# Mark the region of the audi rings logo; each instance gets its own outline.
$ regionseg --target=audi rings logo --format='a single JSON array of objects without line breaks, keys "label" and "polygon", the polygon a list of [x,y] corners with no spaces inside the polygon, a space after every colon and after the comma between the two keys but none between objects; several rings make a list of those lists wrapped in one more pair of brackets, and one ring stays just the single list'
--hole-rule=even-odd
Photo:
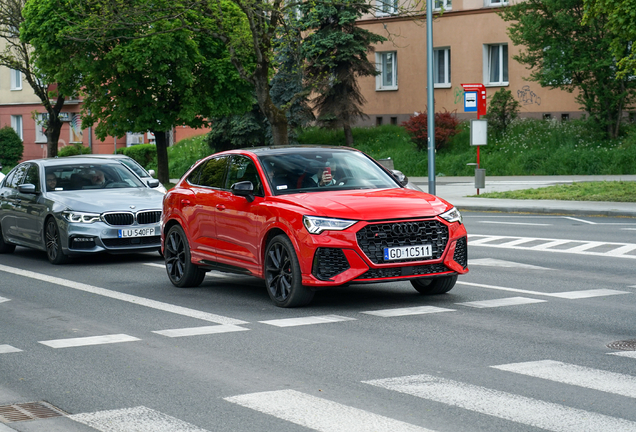
[{"label": "audi rings logo", "polygon": [[421,228],[419,224],[415,222],[410,223],[406,223],[396,224],[392,226],[392,233],[395,235],[414,235],[419,234]]}]

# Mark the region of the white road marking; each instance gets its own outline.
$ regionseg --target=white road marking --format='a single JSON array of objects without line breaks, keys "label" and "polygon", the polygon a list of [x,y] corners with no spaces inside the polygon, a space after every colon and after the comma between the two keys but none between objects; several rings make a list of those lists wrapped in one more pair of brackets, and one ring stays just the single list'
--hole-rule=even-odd
[{"label": "white road marking", "polygon": [[568,219],[575,221],[584,223],[589,224],[598,224],[595,222],[589,221],[577,218],[564,216],[563,218]]},{"label": "white road marking", "polygon": [[141,339],[135,337],[123,334],[115,334],[113,335],[95,336],[89,337],[73,338],[44,341],[38,341],[42,344],[54,348],[64,348],[84,346],[116,343],[138,341]]},{"label": "white road marking", "polygon": [[7,298],[0,297],[0,303],[7,302],[11,300]]},{"label": "white road marking", "polygon": [[132,295],[93,286],[56,277],[24,270],[16,268],[0,265],[0,271],[2,271],[58,285],[107,297],[163,311],[216,323],[221,324],[247,324],[247,322],[240,320],[183,307]]},{"label": "white road marking", "polygon": [[544,360],[540,361],[534,361],[491,366],[492,368],[548,380],[591,389],[633,398],[636,398],[636,377],[628,375],[601,370],[549,360]]},{"label": "white road marking", "polygon": [[478,308],[489,308],[510,306],[528,304],[547,302],[544,300],[534,299],[522,297],[511,297],[507,298],[481,301],[476,301],[460,303],[455,304],[471,307]]},{"label": "white road marking", "polygon": [[520,263],[489,258],[485,258],[481,259],[471,259],[469,262],[470,266],[486,266],[495,267],[516,268],[514,269],[522,268],[526,269],[547,270],[551,270],[551,269],[543,267]]},{"label": "white road marking", "polygon": [[21,350],[10,345],[3,344],[5,345],[0,345],[0,354],[11,353],[20,352],[23,350]]},{"label": "white road marking", "polygon": [[[227,278],[241,276],[243,275],[233,274],[229,274],[217,271],[210,271],[206,273],[206,277],[223,278]],[[144,265],[160,268],[165,270],[166,268],[165,264],[151,263],[144,263]]]},{"label": "white road marking", "polygon": [[555,432],[608,432],[636,432],[636,422],[604,415],[491,389],[450,380],[430,375],[416,375],[403,377],[366,381],[365,383],[379,387],[454,406],[480,413]]},{"label": "white road marking", "polygon": [[636,228],[621,228],[621,230],[629,230],[631,231],[636,230]]},{"label": "white road marking", "polygon": [[287,327],[307,325],[329,323],[355,320],[355,318],[352,318],[335,315],[325,315],[323,316],[314,316],[299,318],[294,318],[260,321],[260,323],[271,325],[279,327]]},{"label": "white road marking", "polygon": [[442,308],[431,306],[421,306],[417,307],[400,308],[392,309],[388,309],[372,311],[365,311],[360,313],[383,317],[392,317],[414,315],[426,314],[442,312],[448,312],[455,311],[454,309],[450,309]]},{"label": "white road marking", "polygon": [[497,290],[526,294],[561,298],[572,299],[589,298],[603,296],[625,294],[632,294],[629,292],[606,289],[587,290],[556,293],[549,293],[520,289],[483,284],[461,281],[457,281],[456,284],[459,284]]},{"label": "white road marking", "polygon": [[178,337],[202,335],[216,334],[232,332],[245,331],[249,330],[249,329],[233,325],[219,325],[215,326],[209,326],[175,329],[171,329],[152,332],[154,333],[169,337]]},{"label": "white road marking", "polygon": [[[476,246],[509,249],[538,251],[562,253],[569,253],[593,256],[600,256],[624,258],[636,259],[636,254],[629,254],[636,248],[636,244],[630,243],[603,242],[574,240],[554,239],[527,237],[501,236],[469,234],[468,246]],[[610,249],[603,252],[589,251],[591,249],[602,246]],[[572,246],[568,248],[553,248],[562,244],[572,243]],[[530,246],[523,246],[523,244],[529,242],[542,242],[541,244]]]},{"label": "white road marking", "polygon": [[208,432],[198,427],[162,413],[142,406],[132,408],[71,415],[67,416],[75,421],[86,425],[102,432]]},{"label": "white road marking", "polygon": [[225,400],[317,431],[329,432],[432,432],[427,429],[331,401],[320,398],[293,390],[268,391],[224,398]]},{"label": "white road marking", "polygon": [[494,221],[480,221],[480,223],[491,224],[495,224],[518,225],[539,226],[552,226],[552,224],[532,223],[509,222]]},{"label": "white road marking", "polygon": [[613,355],[623,357],[632,358],[636,359],[636,351],[623,351],[621,352],[616,352],[608,353],[609,355]]}]

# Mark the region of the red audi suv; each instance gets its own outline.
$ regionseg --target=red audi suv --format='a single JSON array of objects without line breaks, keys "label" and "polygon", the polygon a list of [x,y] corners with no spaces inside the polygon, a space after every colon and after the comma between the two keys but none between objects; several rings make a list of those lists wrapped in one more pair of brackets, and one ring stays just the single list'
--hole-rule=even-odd
[{"label": "red audi suv", "polygon": [[164,199],[161,227],[162,248],[170,281],[177,287],[193,287],[201,284],[207,271],[214,270],[252,275],[264,279],[268,294],[276,306],[293,307],[309,304],[317,290],[353,283],[370,283],[408,280],[421,294],[442,294],[453,288],[458,275],[467,272],[467,234],[459,211],[441,198],[405,187],[409,179],[396,175],[360,151],[344,147],[302,146],[286,146],[233,150],[215,154],[199,161],[190,168]]}]

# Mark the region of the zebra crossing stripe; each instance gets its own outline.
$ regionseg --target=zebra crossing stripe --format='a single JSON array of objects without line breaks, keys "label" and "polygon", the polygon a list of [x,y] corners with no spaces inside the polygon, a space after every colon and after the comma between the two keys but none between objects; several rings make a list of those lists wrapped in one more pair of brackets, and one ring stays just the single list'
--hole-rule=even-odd
[{"label": "zebra crossing stripe", "polygon": [[403,377],[366,381],[365,383],[375,386],[458,407],[472,411],[555,432],[578,432],[582,431],[591,432],[636,432],[636,422],[604,415],[491,389],[450,380],[430,375],[416,375]]},{"label": "zebra crossing stripe", "polygon": [[7,298],[6,298],[0,297],[0,303],[6,302],[11,300]]},{"label": "zebra crossing stripe", "polygon": [[20,352],[23,350],[21,350],[10,345],[3,344],[5,345],[0,345],[0,354],[11,353]]},{"label": "zebra crossing stripe", "polygon": [[177,337],[192,336],[214,334],[243,331],[247,331],[249,329],[234,325],[217,325],[213,326],[206,326],[189,328],[171,329],[152,332],[154,333],[169,337]]},{"label": "zebra crossing stripe", "polygon": [[617,352],[607,353],[610,355],[620,356],[623,357],[632,358],[636,359],[636,351],[625,351],[623,352]]},{"label": "zebra crossing stripe", "polygon": [[91,427],[101,432],[209,432],[178,419],[142,406],[132,408],[71,415],[67,416],[75,421]]},{"label": "zebra crossing stripe", "polygon": [[456,311],[453,309],[449,309],[432,306],[421,306],[417,307],[399,308],[393,309],[389,309],[372,311],[368,311],[360,312],[365,314],[383,317],[392,317],[412,315],[428,314],[430,313],[447,312]]},{"label": "zebra crossing stripe", "polygon": [[317,431],[326,432],[430,432],[430,430],[414,425],[327,400],[293,390],[280,390],[242,395],[224,398],[225,400]]},{"label": "zebra crossing stripe", "polygon": [[482,288],[492,289],[523,294],[571,299],[576,299],[623,294],[629,294],[631,292],[606,289],[583,290],[579,291],[572,291],[556,293],[550,293],[505,287],[462,281],[457,281],[456,284],[471,286]]},{"label": "zebra crossing stripe", "polygon": [[278,327],[289,327],[306,325],[319,324],[338,322],[355,320],[354,318],[350,318],[336,315],[325,315],[323,316],[315,316],[296,318],[278,319],[274,320],[260,321],[260,323],[271,325]]},{"label": "zebra crossing stripe", "polygon": [[594,369],[576,365],[568,364],[551,360],[536,361],[516,363],[500,365],[491,367],[496,369],[544,379],[552,381],[606,392],[633,398],[636,398],[636,377],[612,372]]}]

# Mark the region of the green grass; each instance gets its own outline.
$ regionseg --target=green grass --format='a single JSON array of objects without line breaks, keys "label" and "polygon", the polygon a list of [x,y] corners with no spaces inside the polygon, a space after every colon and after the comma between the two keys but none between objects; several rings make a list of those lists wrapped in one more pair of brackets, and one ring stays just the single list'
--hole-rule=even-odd
[{"label": "green grass", "polygon": [[585,182],[551,186],[542,188],[513,191],[484,193],[478,196],[484,198],[549,200],[597,201],[622,202],[636,202],[636,182],[610,181],[612,182]]}]

